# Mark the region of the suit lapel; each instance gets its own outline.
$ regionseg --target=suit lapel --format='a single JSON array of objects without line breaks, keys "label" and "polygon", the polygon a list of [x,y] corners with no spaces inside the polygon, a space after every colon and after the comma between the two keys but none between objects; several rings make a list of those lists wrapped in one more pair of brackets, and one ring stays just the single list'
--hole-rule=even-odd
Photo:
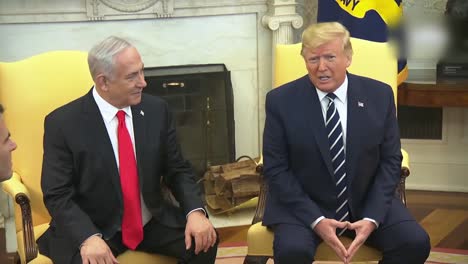
[{"label": "suit lapel", "polygon": [[304,105],[306,106],[305,113],[311,113],[305,116],[311,117],[307,121],[312,129],[314,137],[321,153],[323,159],[330,174],[332,178],[334,178],[331,159],[330,152],[328,144],[328,139],[326,133],[325,125],[321,106],[316,89],[310,81],[306,75],[306,78],[304,88],[311,91],[304,94],[308,95],[302,98],[303,100],[305,99]]},{"label": "suit lapel", "polygon": [[367,100],[366,96],[362,92],[360,82],[354,78],[354,76],[348,73],[348,92],[347,115],[347,126],[346,149],[346,163],[347,169],[348,183],[351,183],[354,177],[357,161],[358,154],[357,152],[359,148],[361,139],[360,134],[361,130],[365,127],[365,112]]},{"label": "suit lapel", "polygon": [[105,157],[101,160],[106,164],[103,164],[104,167],[109,168],[109,176],[116,192],[121,202],[122,202],[120,179],[119,173],[115,159],[115,157],[112,145],[108,135],[107,129],[105,125],[101,114],[92,94],[92,89],[86,96],[84,103],[84,111],[87,122],[83,122],[88,126],[87,131],[90,131],[91,137],[94,142],[93,146],[97,147],[96,152],[100,153],[100,156]]},{"label": "suit lapel", "polygon": [[134,134],[135,138],[136,158],[137,163],[139,180],[140,184],[140,190],[143,185],[143,174],[144,172],[142,168],[144,168],[143,163],[145,157],[144,152],[145,147],[144,145],[147,141],[145,140],[146,136],[145,119],[144,112],[142,108],[142,103],[131,107],[132,111],[133,123]]}]

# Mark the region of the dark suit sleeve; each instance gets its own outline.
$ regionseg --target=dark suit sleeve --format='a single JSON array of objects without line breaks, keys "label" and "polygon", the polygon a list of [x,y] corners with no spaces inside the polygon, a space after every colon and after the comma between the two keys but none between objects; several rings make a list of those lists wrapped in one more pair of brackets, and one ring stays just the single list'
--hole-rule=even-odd
[{"label": "dark suit sleeve", "polygon": [[401,162],[402,158],[400,138],[398,125],[396,117],[396,112],[392,89],[388,85],[385,90],[385,97],[391,100],[387,100],[385,122],[384,134],[380,148],[380,162],[375,177],[374,181],[368,193],[362,216],[371,218],[375,220],[379,223],[382,223],[389,209],[394,198],[395,188],[399,181],[401,173]]},{"label": "dark suit sleeve", "polygon": [[71,152],[67,145],[66,138],[61,127],[62,122],[56,118],[49,116],[45,118],[44,137],[44,150],[41,183],[44,198],[44,202],[54,222],[51,225],[55,235],[63,236],[64,238],[71,239],[70,243],[77,249],[85,239],[94,234],[99,233],[99,231],[88,216],[74,201],[76,193],[75,187],[77,179],[72,176],[76,173],[73,162],[73,157]]},{"label": "dark suit sleeve", "polygon": [[263,139],[264,176],[268,185],[271,198],[277,200],[284,208],[288,208],[288,213],[293,215],[306,226],[310,226],[317,218],[323,215],[317,205],[304,191],[298,180],[292,171],[290,166],[286,132],[287,120],[280,114],[279,103],[277,100],[282,100],[277,96],[272,96],[271,92],[267,95],[266,102],[266,118]]},{"label": "dark suit sleeve", "polygon": [[171,190],[177,200],[180,204],[186,215],[194,209],[204,207],[201,198],[201,194],[200,187],[196,184],[194,173],[188,161],[183,158],[181,151],[180,146],[177,140],[175,126],[173,118],[166,103],[165,107],[166,127],[165,153],[164,152],[165,158],[165,169],[164,178],[165,182]]}]

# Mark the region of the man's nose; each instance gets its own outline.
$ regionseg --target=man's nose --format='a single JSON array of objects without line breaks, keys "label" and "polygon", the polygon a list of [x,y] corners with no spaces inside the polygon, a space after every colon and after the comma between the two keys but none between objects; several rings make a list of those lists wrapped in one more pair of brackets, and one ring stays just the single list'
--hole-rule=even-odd
[{"label": "man's nose", "polygon": [[326,70],[327,66],[326,68],[326,61],[322,58],[320,58],[318,64],[318,70],[321,71]]},{"label": "man's nose", "polygon": [[139,74],[139,87],[145,88],[147,85],[146,81],[145,80],[144,74],[143,72]]},{"label": "man's nose", "polygon": [[12,145],[12,147],[11,151],[13,151],[17,148],[17,144],[12,140],[11,139]]}]

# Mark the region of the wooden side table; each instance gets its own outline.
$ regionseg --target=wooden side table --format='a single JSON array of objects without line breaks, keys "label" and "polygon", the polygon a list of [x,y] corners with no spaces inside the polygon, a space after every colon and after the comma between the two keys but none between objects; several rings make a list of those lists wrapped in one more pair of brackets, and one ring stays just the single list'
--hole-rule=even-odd
[{"label": "wooden side table", "polygon": [[468,82],[463,83],[451,84],[441,84],[419,83],[402,83],[398,88],[398,105],[425,107],[468,107]]}]

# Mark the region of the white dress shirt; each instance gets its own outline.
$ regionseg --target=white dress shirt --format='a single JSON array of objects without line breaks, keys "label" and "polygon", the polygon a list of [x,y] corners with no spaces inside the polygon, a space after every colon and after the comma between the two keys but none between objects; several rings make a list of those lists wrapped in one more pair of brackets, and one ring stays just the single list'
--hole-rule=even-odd
[{"label": "white dress shirt", "polygon": [[[116,115],[119,110],[123,110],[126,114],[125,117],[125,121],[132,143],[136,158],[135,140],[133,127],[132,112],[129,106],[122,109],[118,109],[106,101],[97,93],[96,88],[93,88],[93,96],[99,109],[105,124],[110,140],[112,145],[117,166],[119,168],[118,146],[117,131],[118,123],[118,119]],[[148,223],[152,216],[147,207],[144,201],[141,191],[140,190],[140,195],[142,214],[142,222],[143,226]]]},{"label": "white dress shirt", "polygon": [[[344,150],[346,154],[346,146],[347,124],[347,101],[348,79],[346,75],[344,82],[333,92],[336,96],[334,103],[339,115],[343,133],[343,140]],[[318,98],[321,104],[322,111],[324,120],[326,123],[326,114],[327,108],[329,101],[327,97],[327,93],[315,88],[317,92]],[[323,215],[314,221],[311,225],[311,227],[313,230],[319,222],[325,218]],[[373,219],[368,218],[363,219],[373,222],[378,228],[378,223]]]}]

